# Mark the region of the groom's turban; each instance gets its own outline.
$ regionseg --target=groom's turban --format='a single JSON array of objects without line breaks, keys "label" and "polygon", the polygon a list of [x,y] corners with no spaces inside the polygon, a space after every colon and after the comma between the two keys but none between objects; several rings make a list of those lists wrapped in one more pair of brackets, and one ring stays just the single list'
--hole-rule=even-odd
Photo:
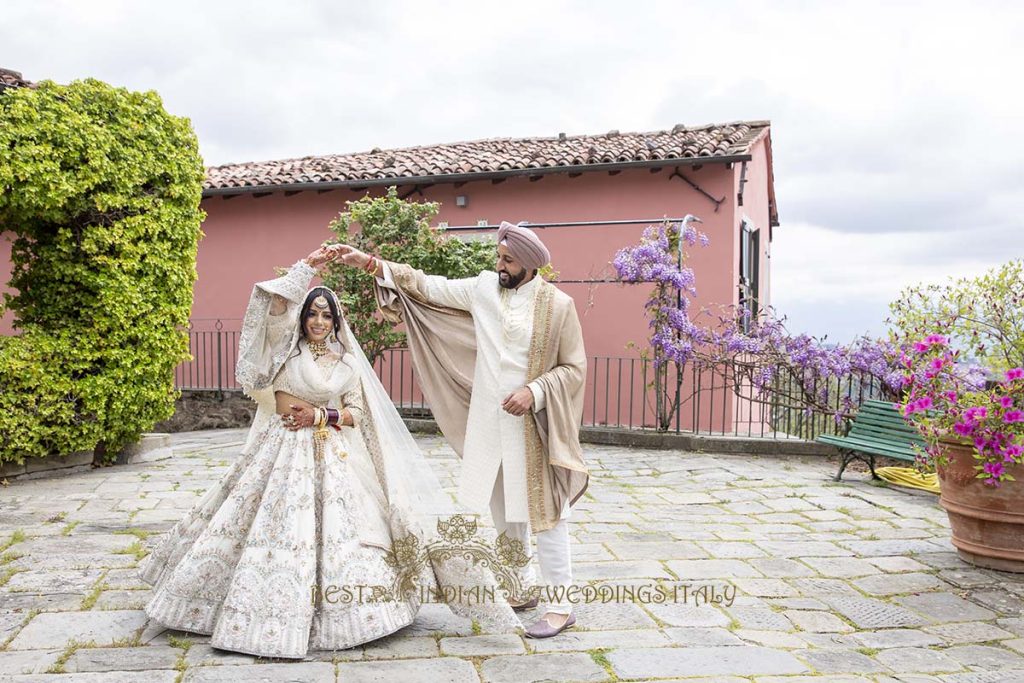
[{"label": "groom's turban", "polygon": [[536,270],[550,263],[550,252],[533,230],[519,225],[515,225],[503,221],[498,229],[497,240],[499,244],[504,243],[508,249],[511,256],[527,270]]}]

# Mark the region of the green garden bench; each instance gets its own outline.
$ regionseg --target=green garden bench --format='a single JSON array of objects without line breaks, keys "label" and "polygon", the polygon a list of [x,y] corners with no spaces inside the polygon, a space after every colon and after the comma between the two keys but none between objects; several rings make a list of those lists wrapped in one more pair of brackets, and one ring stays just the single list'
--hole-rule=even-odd
[{"label": "green garden bench", "polygon": [[818,436],[816,440],[837,447],[840,451],[842,458],[839,469],[833,480],[839,481],[847,465],[853,460],[860,460],[868,465],[873,478],[878,479],[875,470],[875,457],[880,456],[912,462],[916,460],[915,446],[924,447],[924,442],[916,428],[908,424],[891,401],[867,400],[861,406],[854,418],[846,436],[824,435]]}]

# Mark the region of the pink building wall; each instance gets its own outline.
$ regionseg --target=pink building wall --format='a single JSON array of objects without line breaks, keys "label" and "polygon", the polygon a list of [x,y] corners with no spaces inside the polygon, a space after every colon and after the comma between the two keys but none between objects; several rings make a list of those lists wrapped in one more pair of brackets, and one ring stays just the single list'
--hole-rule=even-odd
[{"label": "pink building wall", "polygon": [[[575,178],[555,175],[534,183],[525,178],[513,178],[496,185],[489,181],[425,188],[422,199],[442,203],[438,220],[454,225],[474,225],[479,219],[495,225],[502,220],[525,220],[532,223],[674,217],[693,212],[705,220],[703,228],[712,239],[709,248],[692,247],[690,262],[696,273],[700,301],[734,303],[736,297],[737,225],[731,201],[735,170],[710,164],[696,171],[682,171],[714,196],[728,198],[716,214],[713,204],[679,179],[669,180],[669,171],[653,174],[646,170],[629,171],[616,175],[588,174]],[[212,196],[202,203],[207,216],[199,252],[194,318],[240,318],[254,280],[273,275],[273,267],[289,265],[332,235],[326,226],[344,207],[344,202],[366,195],[341,189],[322,194],[306,192],[288,197],[279,192],[257,199],[248,194],[227,199]],[[577,301],[589,355],[634,355],[625,348],[628,342],[642,343],[648,334],[642,307],[650,289],[638,285],[568,283],[559,285]],[[618,249],[638,241],[645,225],[550,228],[538,230],[551,252],[553,265],[563,280],[612,278],[615,274],[609,263]],[[468,207],[455,207],[456,194],[468,197]]]}]

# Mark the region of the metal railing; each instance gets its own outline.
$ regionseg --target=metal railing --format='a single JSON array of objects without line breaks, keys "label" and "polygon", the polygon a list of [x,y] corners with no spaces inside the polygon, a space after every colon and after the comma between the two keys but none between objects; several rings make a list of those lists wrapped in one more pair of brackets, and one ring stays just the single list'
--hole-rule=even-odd
[{"label": "metal railing", "polygon": [[235,369],[240,331],[241,319],[196,318],[191,320],[188,327],[190,360],[179,364],[175,371],[175,387],[180,390],[241,391],[235,377]]},{"label": "metal railing", "polygon": [[[639,357],[597,356],[589,357],[583,421],[584,426],[636,430],[657,430],[682,433],[779,439],[812,439],[823,433],[842,433],[844,426],[836,423],[833,410],[806,411],[799,399],[800,392],[818,392],[821,387],[804,383],[781,369],[774,369],[775,391],[764,395],[750,380],[761,369],[748,363],[688,364],[680,376],[672,365],[663,377],[667,390],[660,401],[654,387],[654,372],[650,361]],[[240,391],[234,376],[240,321],[228,319],[195,319],[188,330],[192,360],[180,364],[175,373],[176,388],[184,390]],[[374,369],[398,409],[407,416],[429,417],[431,411],[419,388],[408,348],[389,349],[374,362]],[[857,405],[865,399],[885,397],[884,389],[875,378],[852,375],[825,388],[829,404],[838,407],[847,399]]]}]

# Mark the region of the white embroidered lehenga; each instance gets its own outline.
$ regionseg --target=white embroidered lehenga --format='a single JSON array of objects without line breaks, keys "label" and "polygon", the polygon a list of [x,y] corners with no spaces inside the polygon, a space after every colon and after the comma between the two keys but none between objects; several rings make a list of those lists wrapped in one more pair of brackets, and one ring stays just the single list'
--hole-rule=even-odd
[{"label": "white embroidered lehenga", "polygon": [[[154,620],[171,628],[210,635],[213,647],[267,657],[301,658],[310,650],[342,650],[392,633],[413,622],[424,592],[392,592],[390,599],[367,599],[370,586],[394,587],[411,577],[425,587],[478,586],[494,588],[499,584],[491,569],[456,552],[426,556],[415,551],[430,546],[435,524],[451,506],[346,325],[334,353],[315,360],[301,336],[298,312],[315,271],[301,261],[280,278],[255,285],[243,325],[237,370],[238,382],[260,405],[245,446],[227,473],[142,561],[139,575],[155,589],[144,611]],[[275,413],[273,392],[281,389],[314,405],[350,409],[357,425],[330,431],[325,443],[315,444],[313,429],[287,430]],[[452,590],[442,591],[453,610],[495,630],[514,630],[522,627],[505,600],[473,600]],[[283,315],[270,313],[275,294],[287,303]],[[405,551],[407,566],[395,561]]]}]

